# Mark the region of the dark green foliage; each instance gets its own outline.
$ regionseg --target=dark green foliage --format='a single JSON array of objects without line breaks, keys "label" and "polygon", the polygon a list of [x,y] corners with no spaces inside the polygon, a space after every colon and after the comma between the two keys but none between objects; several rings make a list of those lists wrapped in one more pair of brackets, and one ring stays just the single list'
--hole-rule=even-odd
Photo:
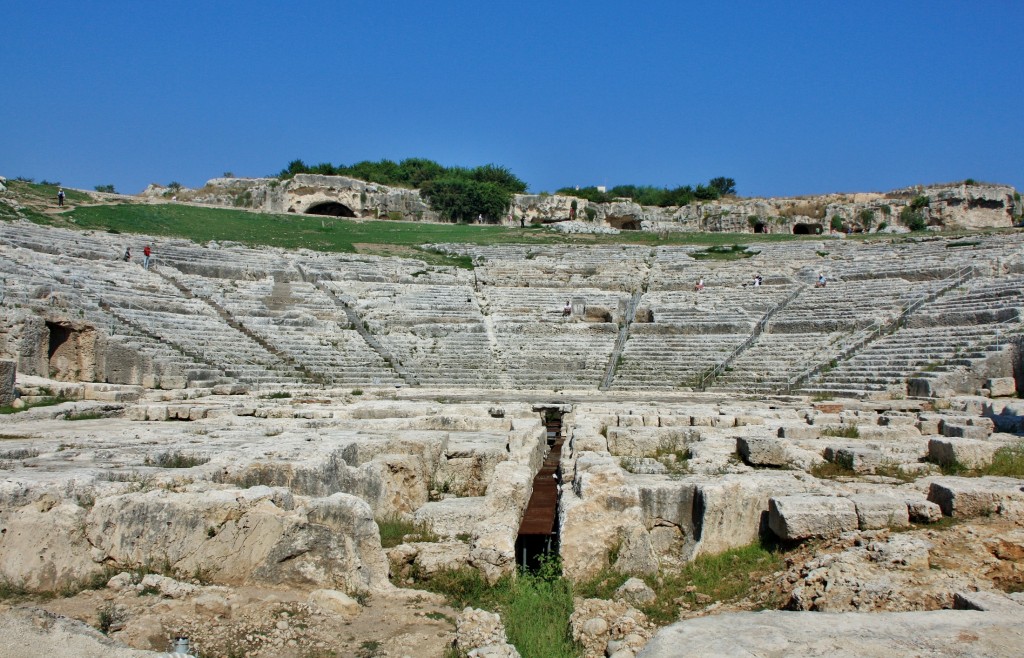
[{"label": "dark green foliage", "polygon": [[875,217],[873,211],[869,209],[864,209],[858,214],[858,218],[865,231],[870,231],[873,225]]},{"label": "dark green foliage", "polygon": [[473,168],[457,167],[445,167],[431,160],[419,158],[410,158],[397,163],[386,159],[374,162],[364,161],[348,166],[323,163],[310,167],[301,160],[293,160],[278,176],[283,179],[302,173],[345,176],[385,185],[419,189],[435,211],[448,221],[469,223],[482,215],[487,222],[497,222],[509,208],[513,194],[525,192],[526,184],[505,167],[489,164]]},{"label": "dark green foliage", "polygon": [[910,208],[914,210],[919,210],[929,205],[929,200],[927,196],[919,195],[912,200],[910,204]]},{"label": "dark green foliage", "polygon": [[425,183],[420,192],[429,202],[432,208],[448,221],[463,222],[470,222],[482,215],[485,222],[492,223],[499,220],[507,210],[511,203],[513,193],[493,182],[483,182],[470,179],[454,178],[446,178]]},{"label": "dark green foliage", "polygon": [[117,193],[113,184],[107,184],[105,185],[97,185],[93,188],[98,192],[109,193]]},{"label": "dark green foliage", "polygon": [[912,205],[901,210],[899,217],[900,223],[912,231],[919,231],[924,229],[927,224],[923,214],[920,210],[916,209]]},{"label": "dark green foliage", "polygon": [[838,215],[834,215],[831,219],[830,226],[833,231],[843,231],[843,218]]},{"label": "dark green foliage", "polygon": [[607,203],[617,198],[628,198],[641,205],[647,206],[670,207],[687,205],[696,201],[717,199],[723,196],[735,194],[735,181],[731,178],[720,177],[712,179],[707,185],[700,184],[695,187],[686,185],[670,189],[652,186],[620,185],[603,192],[592,186],[576,189],[569,186],[556,191],[557,194],[582,198],[595,203]]}]

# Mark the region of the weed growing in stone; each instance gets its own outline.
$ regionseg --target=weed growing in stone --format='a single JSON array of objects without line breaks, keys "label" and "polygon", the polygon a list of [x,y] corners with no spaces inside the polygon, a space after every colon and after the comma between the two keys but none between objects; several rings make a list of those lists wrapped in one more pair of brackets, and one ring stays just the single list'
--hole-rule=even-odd
[{"label": "weed growing in stone", "polygon": [[[645,577],[645,583],[655,591],[657,598],[651,603],[639,606],[652,622],[660,626],[677,621],[680,607],[702,607],[713,602],[729,602],[749,597],[762,577],[782,569],[785,565],[784,558],[774,545],[755,543],[742,548],[732,549],[716,555],[700,556],[680,571]],[[612,599],[615,592],[630,576],[606,569],[590,580],[579,584],[574,589],[574,594],[581,597]],[[756,602],[759,609],[777,608],[781,602],[768,598]]]},{"label": "weed growing in stone", "polygon": [[191,454],[178,451],[160,453],[154,456],[147,456],[144,461],[145,466],[153,466],[161,468],[169,468],[178,469],[191,468],[209,462],[210,458],[207,456]]},{"label": "weed growing in stone", "polygon": [[436,542],[440,539],[424,525],[405,520],[396,515],[391,515],[382,519],[377,520],[381,538],[381,544],[383,548],[391,548],[407,541],[420,542]]},{"label": "weed growing in stone", "polygon": [[821,432],[822,436],[845,438],[859,438],[860,436],[859,430],[856,425],[844,425],[837,427],[830,427],[826,428]]}]

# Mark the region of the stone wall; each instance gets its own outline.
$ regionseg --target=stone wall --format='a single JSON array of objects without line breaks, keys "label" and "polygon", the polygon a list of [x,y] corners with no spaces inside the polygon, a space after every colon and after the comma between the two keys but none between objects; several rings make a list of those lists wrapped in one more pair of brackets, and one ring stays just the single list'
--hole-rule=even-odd
[{"label": "stone wall", "polygon": [[[887,193],[832,194],[786,198],[732,198],[677,207],[642,206],[626,198],[607,203],[594,203],[573,197],[543,194],[517,194],[503,224],[569,221],[573,201],[577,201],[576,219],[592,221],[595,225],[630,230],[697,232],[755,232],[790,233],[799,230],[828,232],[832,218],[839,217],[845,229],[863,230],[866,217],[875,231],[883,222],[891,229],[900,230],[899,213],[920,195],[928,198],[928,204],[920,210],[929,225],[971,229],[1010,226],[1023,209],[1013,187],[982,184],[955,184],[900,189]],[[423,221],[440,221],[416,190],[389,187],[341,176],[300,174],[289,180],[226,178],[211,179],[202,189],[180,191],[178,197],[182,200],[257,209],[270,212],[292,212],[302,214],[324,214],[324,204],[340,204],[338,211],[355,218],[386,218]]]}]

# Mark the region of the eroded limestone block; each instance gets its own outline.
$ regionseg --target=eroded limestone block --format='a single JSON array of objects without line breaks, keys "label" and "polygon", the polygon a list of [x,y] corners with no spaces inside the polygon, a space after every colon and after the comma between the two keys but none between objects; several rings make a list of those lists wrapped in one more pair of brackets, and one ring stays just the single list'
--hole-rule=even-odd
[{"label": "eroded limestone block", "polygon": [[425,524],[434,534],[444,537],[454,537],[461,534],[469,534],[477,523],[485,517],[485,499],[481,497],[456,497],[426,503],[414,512],[414,521],[418,524]]},{"label": "eroded limestone block", "polygon": [[0,360],[0,406],[6,406],[11,404],[15,398],[16,362],[11,360]]},{"label": "eroded limestone block", "polygon": [[754,466],[765,466],[780,467],[789,464],[788,443],[777,438],[769,437],[738,437],[736,441],[737,451],[743,460],[747,463]]},{"label": "eroded limestone block", "polygon": [[908,507],[903,500],[875,494],[854,494],[849,497],[855,503],[858,525],[861,530],[886,528],[900,528],[910,526]]},{"label": "eroded limestone block", "polygon": [[997,513],[1018,516],[1024,514],[1024,481],[998,477],[973,478],[955,477],[937,478],[930,483],[928,494],[928,500],[939,505],[944,515],[959,518],[969,518]]},{"label": "eroded limestone block", "polygon": [[941,507],[936,503],[926,500],[912,500],[907,502],[908,513],[911,521],[918,523],[933,523],[941,519],[943,515]]},{"label": "eroded limestone block", "polygon": [[0,511],[0,523],[4,529],[0,536],[0,578],[8,582],[17,583],[31,590],[53,590],[63,585],[78,581],[100,571],[101,567],[92,558],[91,547],[83,532],[87,511],[76,504],[56,501],[52,497],[47,496],[27,506]]},{"label": "eroded limestone block", "polygon": [[977,439],[982,440],[987,439],[992,433],[994,429],[994,423],[988,418],[973,417],[965,419],[955,419],[947,417],[943,422],[940,429],[943,436],[957,438]]},{"label": "eroded limestone block", "polygon": [[999,397],[1011,397],[1016,395],[1016,380],[1012,377],[1004,377],[1000,378],[994,378],[987,380],[985,387],[990,390],[990,396],[994,398]]},{"label": "eroded limestone block", "polygon": [[358,602],[343,592],[331,589],[318,589],[311,592],[308,601],[322,609],[344,617],[352,617],[358,615],[362,609]]},{"label": "eroded limestone block", "polygon": [[813,537],[832,537],[848,531],[857,529],[859,522],[854,502],[846,498],[808,494],[797,494],[788,496],[772,497],[769,502],[769,527],[778,536],[783,539],[795,540]]},{"label": "eroded limestone block", "polygon": [[700,433],[693,430],[682,428],[634,427],[607,428],[608,449],[613,455],[641,457],[651,456],[660,450],[668,452],[684,448],[688,443],[699,439]]},{"label": "eroded limestone block", "polygon": [[928,460],[933,463],[948,466],[958,464],[971,469],[984,467],[991,464],[994,453],[1002,446],[998,443],[966,438],[931,438],[928,443]]},{"label": "eroded limestone block", "polygon": [[822,434],[822,427],[803,424],[801,425],[785,425],[778,428],[778,437],[783,438],[799,440],[814,439],[820,438]]}]

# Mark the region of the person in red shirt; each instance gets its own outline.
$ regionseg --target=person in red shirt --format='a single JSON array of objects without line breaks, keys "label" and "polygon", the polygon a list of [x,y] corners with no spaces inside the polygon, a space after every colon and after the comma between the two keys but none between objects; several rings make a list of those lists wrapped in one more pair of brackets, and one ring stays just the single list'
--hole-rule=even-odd
[{"label": "person in red shirt", "polygon": [[147,244],[144,248],[143,252],[144,256],[143,265],[144,265],[144,269],[148,270],[150,262],[151,254],[151,246]]}]

